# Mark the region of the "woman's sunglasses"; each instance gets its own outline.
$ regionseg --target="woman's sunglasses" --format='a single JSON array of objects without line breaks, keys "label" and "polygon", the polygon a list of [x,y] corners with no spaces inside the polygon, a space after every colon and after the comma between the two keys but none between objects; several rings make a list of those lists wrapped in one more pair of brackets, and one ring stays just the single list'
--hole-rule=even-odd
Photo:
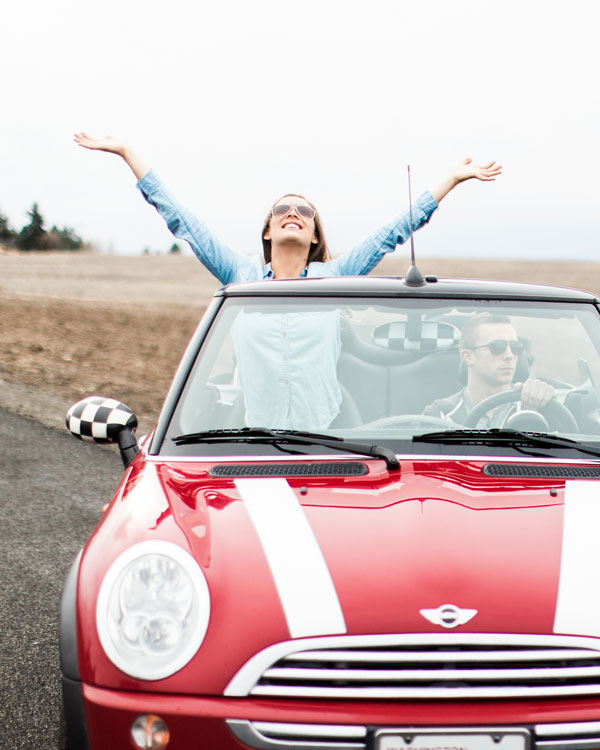
[{"label": "woman's sunglasses", "polygon": [[482,345],[467,348],[473,349],[477,349],[485,347],[489,348],[491,354],[497,356],[504,353],[509,346],[513,355],[518,356],[524,351],[524,345],[521,341],[515,340],[511,340],[497,339]]},{"label": "woman's sunglasses", "polygon": [[316,210],[308,206],[300,204],[278,204],[271,209],[272,216],[281,216],[286,215],[293,209],[301,216],[308,219],[314,219],[316,215]]}]

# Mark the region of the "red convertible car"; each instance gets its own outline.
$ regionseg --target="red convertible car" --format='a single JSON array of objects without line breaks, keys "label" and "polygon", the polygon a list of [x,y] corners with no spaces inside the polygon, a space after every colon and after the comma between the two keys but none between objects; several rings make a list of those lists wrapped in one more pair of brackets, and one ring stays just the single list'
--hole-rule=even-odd
[{"label": "red convertible car", "polygon": [[146,748],[178,750],[589,750],[600,747],[600,302],[593,295],[557,287],[427,278],[421,283],[399,278],[302,279],[236,284],[217,292],[183,358],[154,431],[137,439],[135,415],[117,400],[92,396],[70,408],[66,424],[78,438],[118,443],[126,470],[107,511],[72,567],[63,592],[60,637],[66,741],[71,748]]}]

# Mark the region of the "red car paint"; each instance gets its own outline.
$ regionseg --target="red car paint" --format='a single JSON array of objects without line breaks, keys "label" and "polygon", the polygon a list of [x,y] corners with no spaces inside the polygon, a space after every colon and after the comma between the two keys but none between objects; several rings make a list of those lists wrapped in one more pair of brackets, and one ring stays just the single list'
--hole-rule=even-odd
[{"label": "red car paint", "polygon": [[[477,619],[461,628],[474,632],[552,633],[559,570],[562,509],[560,497],[551,497],[547,482],[539,481],[526,490],[519,481],[499,487],[496,478],[482,476],[481,463],[465,462],[459,469],[448,462],[403,462],[399,475],[382,471],[381,462],[369,462],[370,474],[344,481],[290,481],[302,503],[328,563],[344,610],[349,634],[440,631],[419,614],[419,609],[450,601],[478,609]],[[158,686],[142,682],[142,690],[219,695],[233,674],[253,652],[289,637],[278,599],[258,541],[232,480],[206,480],[212,464],[146,465],[140,460],[89,544],[83,557],[80,577],[85,576],[88,585],[79,593],[82,640],[79,647],[83,679],[95,685],[130,690],[140,688],[140,684],[126,677],[108,661],[98,641],[95,627],[83,627],[83,621],[94,622],[97,589],[109,564],[124,548],[155,533],[188,548],[202,565],[215,598],[210,628],[195,660]],[[136,529],[135,539],[115,530]],[[144,493],[144,504],[136,502],[135,493]],[[244,639],[239,639],[239,623],[244,622]],[[173,488],[175,477],[180,497]],[[299,485],[309,491],[300,495]]]},{"label": "red car paint", "polygon": [[[523,727],[531,734],[529,750],[587,750],[600,745],[600,729],[590,725],[600,721],[600,694],[465,698],[448,691],[446,697],[370,698],[267,697],[235,693],[230,684],[256,655],[273,646],[293,642],[289,652],[315,649],[313,637],[293,639],[274,571],[236,479],[210,473],[216,465],[251,466],[284,460],[291,466],[313,462],[364,463],[364,475],[295,476],[292,470],[285,478],[316,539],[342,610],[346,631],[322,634],[343,643],[355,636],[409,638],[417,634],[425,644],[472,633],[473,640],[545,637],[545,649],[564,635],[555,628],[561,573],[567,485],[579,483],[560,474],[598,468],[598,457],[516,457],[478,447],[472,455],[445,449],[445,455],[400,453],[400,470],[388,468],[384,460],[340,454],[277,457],[247,454],[220,457],[153,454],[151,435],[128,467],[113,500],[84,550],[79,564],[76,603],[77,652],[87,735],[91,748],[128,747],[131,723],[141,714],[158,714],[167,724],[171,737],[168,747],[234,750],[248,746],[233,733],[227,720],[306,726],[360,726],[366,731],[355,750],[376,750],[374,734],[378,728],[492,728]],[[172,675],[156,680],[135,678],[118,668],[105,653],[98,631],[96,613],[99,590],[116,557],[138,543],[149,540],[169,541],[188,552],[204,572],[210,594],[211,617],[203,642],[190,660]],[[448,628],[422,614],[446,605],[474,612],[465,623]],[[310,739],[270,738],[267,748],[339,748],[318,733]],[[548,725],[577,724],[565,740],[542,746]],[[510,476],[510,467],[526,464],[541,468],[538,476]],[[492,476],[483,469],[490,464],[502,464],[509,476]],[[587,486],[592,494],[600,493],[600,478]],[[281,530],[292,539],[294,528]],[[585,631],[564,636],[586,636]]]}]

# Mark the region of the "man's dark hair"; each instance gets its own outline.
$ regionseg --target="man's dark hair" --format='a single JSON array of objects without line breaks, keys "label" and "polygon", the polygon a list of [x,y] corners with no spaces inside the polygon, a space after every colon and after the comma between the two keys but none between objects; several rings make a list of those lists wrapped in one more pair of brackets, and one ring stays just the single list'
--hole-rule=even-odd
[{"label": "man's dark hair", "polygon": [[483,325],[494,324],[512,324],[509,316],[493,314],[488,312],[484,312],[476,315],[467,321],[464,325],[461,331],[460,348],[468,349],[476,346],[478,329]]}]

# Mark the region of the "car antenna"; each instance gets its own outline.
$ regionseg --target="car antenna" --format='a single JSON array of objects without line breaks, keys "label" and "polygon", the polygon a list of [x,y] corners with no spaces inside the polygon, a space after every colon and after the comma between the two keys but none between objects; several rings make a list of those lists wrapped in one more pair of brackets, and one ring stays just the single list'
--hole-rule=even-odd
[{"label": "car antenna", "polygon": [[407,165],[408,173],[409,210],[410,226],[411,261],[411,265],[405,277],[405,284],[409,286],[422,286],[426,283],[420,271],[416,266],[415,255],[413,231],[412,208],[410,165]]}]

